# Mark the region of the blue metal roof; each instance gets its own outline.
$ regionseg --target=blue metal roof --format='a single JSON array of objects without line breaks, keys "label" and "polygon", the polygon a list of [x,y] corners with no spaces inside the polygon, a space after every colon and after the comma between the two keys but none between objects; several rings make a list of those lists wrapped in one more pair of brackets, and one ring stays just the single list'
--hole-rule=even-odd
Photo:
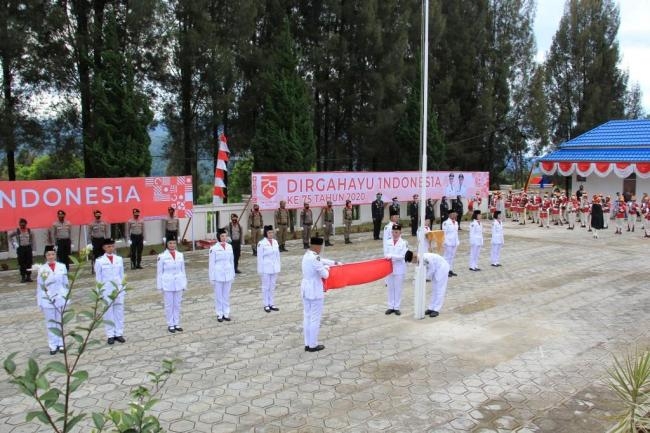
[{"label": "blue metal roof", "polygon": [[626,148],[606,149],[602,148],[590,149],[580,148],[582,149],[560,149],[544,156],[540,161],[553,161],[576,162],[650,162],[650,148],[646,149],[634,149]]},{"label": "blue metal roof", "polygon": [[603,124],[575,138],[560,145],[559,149],[548,154],[541,158],[540,161],[593,162],[650,162],[650,120],[614,120]]}]

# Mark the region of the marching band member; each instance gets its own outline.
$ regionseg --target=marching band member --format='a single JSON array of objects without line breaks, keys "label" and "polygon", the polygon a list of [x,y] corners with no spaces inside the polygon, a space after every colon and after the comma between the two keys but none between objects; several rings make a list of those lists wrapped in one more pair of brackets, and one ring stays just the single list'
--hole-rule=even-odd
[{"label": "marching band member", "polygon": [[552,207],[552,203],[545,192],[543,200],[541,204],[540,218],[540,222],[539,226],[542,227],[546,226],[547,230],[549,227],[549,213]]},{"label": "marching band member", "polygon": [[575,226],[576,218],[576,211],[579,206],[577,198],[574,193],[571,198],[567,203],[567,210],[566,208],[568,219],[568,225],[567,230],[574,230]]},{"label": "marching band member", "polygon": [[635,232],[635,225],[636,221],[639,211],[639,205],[633,197],[627,204],[628,211],[627,220],[627,231]]},{"label": "marching band member", "polygon": [[622,234],[623,221],[625,220],[626,215],[627,211],[625,202],[623,196],[621,196],[618,203],[618,207],[615,214],[616,230],[615,234]]},{"label": "marching band member", "polygon": [[602,205],[603,209],[604,229],[608,229],[608,223],[611,218],[611,196],[608,195],[605,199],[604,203]]},{"label": "marching band member", "polygon": [[591,215],[590,229],[593,229],[593,238],[598,240],[598,230],[602,230],[603,226],[603,215],[601,203],[601,198],[596,195],[593,198],[590,215]]}]

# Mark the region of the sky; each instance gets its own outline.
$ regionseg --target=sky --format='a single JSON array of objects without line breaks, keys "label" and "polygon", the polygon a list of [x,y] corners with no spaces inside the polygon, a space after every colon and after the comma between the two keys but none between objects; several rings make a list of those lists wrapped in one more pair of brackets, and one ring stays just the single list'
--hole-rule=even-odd
[{"label": "sky", "polygon": [[[642,92],[642,101],[646,114],[650,114],[650,0],[620,0],[616,2],[620,11],[620,25],[618,35],[619,47],[621,58],[619,66],[622,70],[627,71],[629,75],[629,85],[639,82]],[[557,29],[564,10],[565,0],[537,0],[537,12],[535,22],[535,33],[538,51],[537,60],[542,61],[550,48],[553,37]]]}]

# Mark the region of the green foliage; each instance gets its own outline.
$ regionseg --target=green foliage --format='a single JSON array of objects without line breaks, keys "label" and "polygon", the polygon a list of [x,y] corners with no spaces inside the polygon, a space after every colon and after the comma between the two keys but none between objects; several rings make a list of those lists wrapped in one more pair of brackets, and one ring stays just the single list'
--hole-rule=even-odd
[{"label": "green foliage", "polygon": [[621,358],[614,357],[614,366],[608,370],[610,378],[610,387],[615,393],[618,400],[625,408],[613,418],[618,422],[612,432],[619,433],[635,433],[650,430],[650,350],[640,351],[638,348]]},{"label": "green foliage", "polygon": [[253,168],[254,160],[253,154],[250,151],[236,157],[236,161],[232,170],[229,174],[228,193],[228,200],[231,202],[236,202],[241,201],[242,194],[251,194],[251,176]]},{"label": "green foliage", "polygon": [[[29,358],[21,373],[15,361],[16,351],[4,359],[3,366],[12,384],[35,401],[38,408],[26,414],[26,421],[37,420],[51,428],[54,432],[63,433],[71,432],[77,424],[85,418],[87,414],[74,412],[72,394],[89,379],[88,372],[79,368],[82,356],[91,345],[98,344],[98,340],[92,338],[92,333],[104,322],[102,318],[121,291],[130,290],[125,285],[121,288],[115,287],[107,302],[102,295],[102,284],[97,284],[90,292],[91,308],[77,312],[69,306],[69,301],[75,289],[75,283],[82,267],[75,265],[75,272],[69,276],[69,292],[61,309],[61,322],[54,322],[50,331],[63,338],[63,361],[50,361],[42,368],[35,359]],[[92,420],[97,432],[105,431],[112,424],[117,432],[134,432],[150,433],[163,431],[156,417],[146,414],[157,401],[153,397],[161,388],[174,370],[174,361],[164,360],[161,372],[148,372],[153,387],[149,388],[141,386],[130,392],[133,399],[128,410],[109,410],[107,414],[93,413]],[[79,266],[79,260],[75,257],[70,257],[73,263]],[[80,257],[87,257],[82,251]]]},{"label": "green foliage", "polygon": [[147,129],[154,117],[148,105],[148,101],[144,94],[135,87],[134,73],[130,60],[121,50],[116,19],[113,14],[109,14],[104,30],[104,47],[101,66],[94,77],[93,90],[95,100],[94,121],[94,138],[87,146],[86,155],[91,166],[86,168],[87,177],[132,177],[149,175],[151,164],[151,156],[149,152],[150,139]]},{"label": "green foliage", "polygon": [[273,58],[269,71],[261,77],[269,83],[270,89],[257,122],[252,147],[255,155],[254,164],[255,171],[308,171],[315,165],[315,142],[313,132],[313,125],[308,94],[304,80],[298,74],[296,68],[297,63],[288,23],[286,20],[274,43]]},{"label": "green foliage", "polygon": [[70,179],[83,177],[84,170],[81,160],[73,155],[68,153],[61,152],[50,155],[45,155],[37,156],[31,164],[26,165],[18,164],[16,176],[17,180],[33,180],[56,179]]}]

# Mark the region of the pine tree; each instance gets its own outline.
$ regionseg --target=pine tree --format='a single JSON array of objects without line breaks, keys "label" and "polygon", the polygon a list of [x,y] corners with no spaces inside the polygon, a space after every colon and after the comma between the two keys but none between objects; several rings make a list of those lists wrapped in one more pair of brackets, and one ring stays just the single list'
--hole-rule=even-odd
[{"label": "pine tree", "polygon": [[256,126],[253,142],[254,164],[255,171],[307,171],[313,169],[315,164],[315,143],[310,99],[305,83],[297,71],[297,61],[287,19],[273,43],[274,48],[269,69],[263,76],[270,90],[266,96]]},{"label": "pine tree", "polygon": [[620,59],[617,38],[620,19],[618,7],[612,0],[568,0],[558,29],[554,37],[546,64],[547,76],[547,91],[551,115],[554,144],[566,141],[608,120],[623,117],[628,76],[619,69],[618,64]]},{"label": "pine tree", "polygon": [[147,129],[154,118],[145,95],[136,88],[134,81],[134,72],[128,57],[125,57],[121,51],[115,14],[109,13],[104,28],[101,64],[94,77],[92,90],[94,97],[94,140],[86,147],[87,159],[91,165],[86,171],[91,173],[96,177],[111,177],[148,176],[151,168],[151,157],[149,150],[150,139]]}]

